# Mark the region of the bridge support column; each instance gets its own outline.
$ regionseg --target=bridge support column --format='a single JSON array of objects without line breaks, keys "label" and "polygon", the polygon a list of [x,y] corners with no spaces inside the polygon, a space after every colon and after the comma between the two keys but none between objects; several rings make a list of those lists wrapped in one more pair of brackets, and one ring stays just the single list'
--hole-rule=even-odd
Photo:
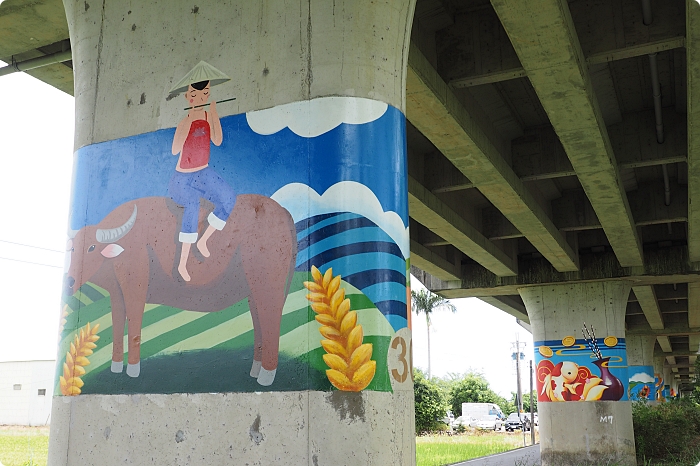
[{"label": "bridge support column", "polygon": [[527,287],[519,290],[527,309],[532,327],[535,350],[542,464],[560,466],[614,464],[636,465],[631,408],[627,395],[627,367],[624,319],[630,284],[623,282],[595,282],[590,283]]},{"label": "bridge support column", "polygon": [[85,464],[230,465],[415,465],[415,444],[410,322],[407,310],[409,253],[405,113],[406,68],[414,2],[403,0],[198,1],[173,0],[165,2],[64,0],[73,50],[76,120],[71,236],[51,428],[49,465],[56,466]]},{"label": "bridge support column", "polygon": [[655,398],[655,393],[654,348],[656,340],[654,336],[629,335],[626,339],[629,381],[628,396],[631,401],[646,399],[652,402]]}]

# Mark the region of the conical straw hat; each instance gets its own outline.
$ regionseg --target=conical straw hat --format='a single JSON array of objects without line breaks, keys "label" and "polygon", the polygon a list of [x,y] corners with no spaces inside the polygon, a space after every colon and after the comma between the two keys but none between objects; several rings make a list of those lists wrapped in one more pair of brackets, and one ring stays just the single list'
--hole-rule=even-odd
[{"label": "conical straw hat", "polygon": [[224,73],[213,66],[201,60],[196,66],[171,88],[170,93],[179,93],[187,91],[189,85],[195,83],[203,81],[210,81],[210,86],[214,86],[232,79]]}]

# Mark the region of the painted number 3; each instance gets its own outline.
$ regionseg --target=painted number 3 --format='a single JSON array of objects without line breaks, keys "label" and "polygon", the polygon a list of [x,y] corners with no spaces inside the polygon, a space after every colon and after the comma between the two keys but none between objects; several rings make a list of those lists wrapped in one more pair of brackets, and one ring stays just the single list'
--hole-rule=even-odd
[{"label": "painted number 3", "polygon": [[396,350],[400,349],[398,356],[398,360],[402,370],[395,368],[391,370],[391,375],[397,382],[401,383],[405,382],[409,375],[413,381],[412,366],[412,340],[408,346],[406,340],[400,336],[396,336],[391,343],[391,348]]}]

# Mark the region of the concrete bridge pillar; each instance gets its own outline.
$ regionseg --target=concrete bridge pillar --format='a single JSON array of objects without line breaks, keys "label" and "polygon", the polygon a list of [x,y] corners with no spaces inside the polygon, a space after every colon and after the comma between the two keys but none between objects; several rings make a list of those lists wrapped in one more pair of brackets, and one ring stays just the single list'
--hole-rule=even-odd
[{"label": "concrete bridge pillar", "polygon": [[64,0],[73,54],[76,117],[75,158],[67,274],[52,417],[49,464],[54,466],[86,464],[239,465],[414,465],[415,454],[411,340],[407,293],[409,249],[405,117],[406,64],[414,1],[397,0],[201,1],[136,2]]},{"label": "concrete bridge pillar", "polygon": [[636,464],[631,408],[628,398],[627,357],[624,323],[625,310],[630,288],[630,283],[620,281],[538,286],[519,289],[530,318],[534,338],[540,427],[541,456],[543,465],[596,465],[612,463],[628,465]]},{"label": "concrete bridge pillar", "polygon": [[661,356],[657,356],[652,360],[654,361],[655,383],[655,401],[662,401],[664,398],[664,388],[666,381],[664,371],[665,357]]},{"label": "concrete bridge pillar", "polygon": [[631,401],[643,399],[651,401],[655,400],[655,391],[654,348],[656,340],[654,336],[629,335],[626,340],[627,346],[628,370],[629,383],[628,392],[628,396]]}]

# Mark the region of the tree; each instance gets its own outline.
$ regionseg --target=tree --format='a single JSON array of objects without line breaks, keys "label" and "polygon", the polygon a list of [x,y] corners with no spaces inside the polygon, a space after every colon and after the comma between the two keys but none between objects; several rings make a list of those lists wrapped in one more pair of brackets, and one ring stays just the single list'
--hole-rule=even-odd
[{"label": "tree", "polygon": [[426,317],[428,340],[428,367],[427,376],[429,380],[431,377],[430,343],[430,331],[431,319],[430,317],[433,311],[444,308],[456,313],[456,307],[447,300],[427,290],[421,290],[418,292],[411,290],[412,302],[412,307],[416,312],[417,314],[424,313]]},{"label": "tree", "polygon": [[[534,401],[534,411],[537,412],[537,392],[533,391],[529,396],[526,392],[521,396],[523,397],[522,404],[524,413],[530,413],[530,400]],[[517,405],[517,395],[515,392],[511,392],[512,397],[512,402],[514,406]]]},{"label": "tree", "polygon": [[492,403],[497,404],[506,415],[515,410],[514,406],[509,401],[495,393],[489,386],[488,382],[481,374],[473,373],[463,375],[462,379],[453,383],[449,393],[449,401],[452,410],[455,416],[461,414],[462,403]]},{"label": "tree", "polygon": [[419,369],[414,369],[414,390],[415,412],[415,426],[417,434],[432,430],[437,420],[441,419],[446,415],[447,405],[444,394],[440,389],[438,385],[427,379]]}]

